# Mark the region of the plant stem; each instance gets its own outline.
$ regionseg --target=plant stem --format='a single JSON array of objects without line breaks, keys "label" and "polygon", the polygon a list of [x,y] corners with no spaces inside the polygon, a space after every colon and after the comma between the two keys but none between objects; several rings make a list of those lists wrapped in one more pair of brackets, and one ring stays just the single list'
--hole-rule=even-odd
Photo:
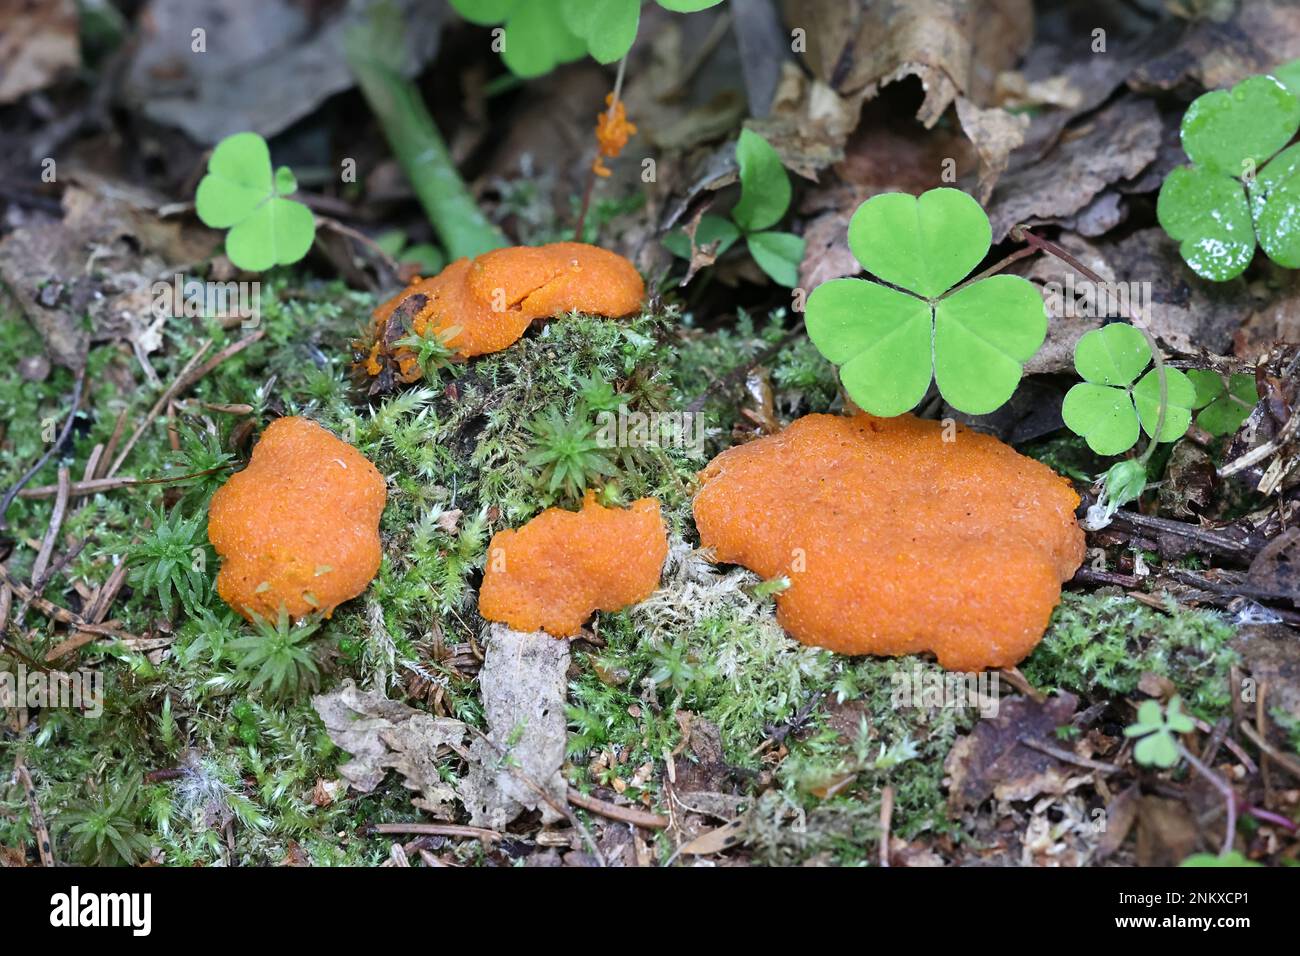
[{"label": "plant stem", "polygon": [[345,39],[345,52],[350,66],[395,155],[411,183],[450,260],[473,256],[507,245],[503,233],[483,215],[460,176],[415,84],[389,65],[387,59],[402,52],[401,21],[395,10],[378,6],[367,24],[358,25]]},{"label": "plant stem", "polygon": [[[1124,318],[1144,335],[1150,350],[1158,379],[1160,399],[1155,427],[1151,432],[1152,436],[1139,460],[1144,465],[1149,461],[1158,443],[1158,437],[1163,429],[1168,405],[1168,385],[1166,369],[1161,349],[1144,321],[1125,306]],[[1070,253],[1055,243],[1035,234],[1021,224],[1011,229],[1011,238],[1025,241],[1030,245],[1063,261],[1093,283],[1104,284],[1105,280]]]},{"label": "plant stem", "polygon": [[[583,232],[586,218],[592,197],[596,179],[594,162],[588,169],[587,181],[580,211],[574,230],[574,242],[583,242]],[[621,96],[621,91],[625,75],[627,59],[626,54],[619,62],[614,88],[607,112],[608,118],[612,121],[616,108]]]},{"label": "plant stem", "polygon": [[1197,758],[1181,741],[1178,745],[1182,755],[1194,769],[1216,788],[1225,799],[1226,812],[1225,836],[1219,856],[1224,856],[1232,850],[1236,832],[1237,808],[1237,797],[1231,786]]}]

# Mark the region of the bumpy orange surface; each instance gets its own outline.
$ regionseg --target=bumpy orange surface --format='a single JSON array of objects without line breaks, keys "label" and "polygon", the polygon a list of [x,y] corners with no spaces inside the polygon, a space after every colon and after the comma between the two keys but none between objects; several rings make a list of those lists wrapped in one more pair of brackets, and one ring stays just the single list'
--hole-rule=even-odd
[{"label": "bumpy orange surface", "polygon": [[290,616],[297,619],[317,611],[328,617],[337,605],[361,593],[380,567],[378,523],[386,501],[385,481],[374,466],[358,451],[317,424],[296,416],[273,421],[258,440],[247,468],[233,475],[212,497],[209,514],[208,537],[223,562],[216,582],[220,596],[241,615],[275,620],[283,603]]},{"label": "bumpy orange surface", "polygon": [[412,333],[422,336],[436,335],[463,358],[502,350],[518,339],[533,320],[573,311],[617,317],[637,311],[644,296],[644,283],[633,265],[622,256],[588,244],[566,242],[534,247],[517,247],[495,250],[473,259],[458,259],[433,278],[419,280],[377,308],[373,314],[374,338],[365,367],[371,376],[379,375],[387,363],[399,381],[411,381],[420,376],[410,351],[395,343]]},{"label": "bumpy orange surface", "polygon": [[944,442],[942,425],[906,415],[884,420],[861,414],[854,417],[811,415],[796,421],[781,433],[726,450],[705,468],[693,508],[703,546],[714,549],[718,561],[743,565],[768,579],[787,575],[792,585],[777,597],[779,622],[800,641],[848,654],[898,655],[931,650],[946,669],[969,670],[1015,665],[1040,641],[1060,594],[1060,583],[1073,576],[1084,555],[1084,537],[1072,514],[1080,501],[1065,479],[992,437],[957,428],[954,441]]},{"label": "bumpy orange surface", "polygon": [[502,622],[519,631],[544,630],[557,637],[573,636],[595,610],[615,611],[646,599],[657,587],[668,547],[659,501],[649,498],[637,500],[627,509],[601,507],[589,492],[580,512],[549,508],[517,530],[503,530],[494,536],[489,547],[487,565],[479,597],[479,612],[485,619]]}]

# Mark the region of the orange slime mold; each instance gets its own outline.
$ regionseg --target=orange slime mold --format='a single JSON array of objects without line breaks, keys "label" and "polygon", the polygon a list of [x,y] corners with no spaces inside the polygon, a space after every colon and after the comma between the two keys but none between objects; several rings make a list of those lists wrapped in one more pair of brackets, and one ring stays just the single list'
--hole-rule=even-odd
[{"label": "orange slime mold", "polygon": [[489,545],[487,568],[479,595],[479,612],[485,619],[505,623],[517,631],[544,630],[556,637],[575,636],[594,610],[616,611],[646,599],[657,587],[669,546],[658,500],[642,498],[626,509],[604,508],[596,503],[594,494],[589,491],[579,513],[551,507],[518,529],[498,532]]},{"label": "orange slime mold", "polygon": [[779,622],[800,641],[847,654],[899,655],[931,650],[946,669],[965,670],[1013,666],[1039,642],[1060,596],[1060,584],[1073,576],[1084,555],[1084,536],[1072,515],[1080,500],[1065,479],[993,438],[958,427],[953,440],[943,441],[943,425],[906,415],[884,420],[860,413],[854,417],[812,415],[796,420],[784,432],[727,450],[705,467],[693,510],[703,546],[714,549],[718,561],[746,566],[766,578],[787,576],[792,585],[777,597]]},{"label": "orange slime mold", "polygon": [[328,618],[337,605],[362,593],[380,566],[379,520],[387,498],[384,478],[362,454],[320,426],[302,417],[286,417],[269,424],[254,449],[248,467],[232,476],[212,497],[207,535],[223,562],[217,580],[218,594],[243,617],[275,620],[282,604],[295,620],[317,611]]},{"label": "orange slime mold", "polygon": [[633,265],[622,256],[588,244],[565,242],[535,247],[515,247],[491,251],[474,259],[458,259],[433,278],[418,280],[376,309],[372,318],[374,339],[363,367],[374,377],[390,366],[396,381],[409,382],[421,377],[411,351],[395,343],[413,333],[420,336],[436,335],[460,357],[466,358],[502,350],[517,340],[534,320],[573,311],[616,317],[637,311],[645,295],[644,283]]}]

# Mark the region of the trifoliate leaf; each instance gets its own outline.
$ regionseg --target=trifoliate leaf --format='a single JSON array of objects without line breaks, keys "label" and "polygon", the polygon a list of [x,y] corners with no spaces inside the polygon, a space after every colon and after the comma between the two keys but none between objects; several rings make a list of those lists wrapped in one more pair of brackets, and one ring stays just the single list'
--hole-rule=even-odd
[{"label": "trifoliate leaf", "polygon": [[1258,400],[1257,386],[1253,375],[1239,373],[1231,375],[1229,387],[1225,387],[1223,377],[1218,372],[1194,368],[1186,373],[1196,389],[1196,401],[1194,407],[1201,409],[1196,418],[1197,425],[1211,434],[1217,436],[1235,433],[1251,412]]},{"label": "trifoliate leaf", "polygon": [[1207,169],[1192,167],[1179,167],[1170,172],[1158,195],[1157,218],[1167,234],[1180,243],[1180,253],[1191,269],[1204,278],[1214,281],[1226,281],[1241,274],[1253,258],[1256,240],[1252,219],[1243,188],[1237,180]]},{"label": "trifoliate leaf", "polygon": [[208,171],[196,190],[196,211],[201,221],[212,228],[230,228],[226,241],[226,253],[234,264],[243,270],[260,271],[301,260],[314,242],[315,222],[311,211],[303,204],[283,197],[297,190],[297,180],[286,166],[272,172],[269,151],[265,139],[254,133],[238,133],[217,144],[209,161]]},{"label": "trifoliate leaf", "polygon": [[767,230],[750,234],[747,238],[747,244],[750,254],[767,275],[780,285],[791,288],[798,284],[798,269],[804,255],[805,243],[803,238],[790,233]]},{"label": "trifoliate leaf", "polygon": [[[1133,381],[1151,361],[1150,348],[1140,331],[1121,323],[1114,323],[1084,334],[1076,345],[1075,358],[1076,368],[1085,381],[1070,388],[1063,403],[1062,416],[1067,427],[1084,438],[1095,453],[1108,456],[1126,452],[1137,440],[1140,428],[1150,435],[1155,430],[1160,404],[1159,378],[1154,369],[1134,385]],[[1186,431],[1196,396],[1192,382],[1176,369],[1166,368],[1167,406],[1158,442],[1174,441]]]},{"label": "trifoliate leaf", "polygon": [[732,218],[741,229],[748,232],[766,229],[778,222],[784,215],[791,198],[791,187],[787,173],[775,149],[763,137],[745,128],[737,140],[736,153],[741,184],[741,197],[731,212]]},{"label": "trifoliate leaf", "polygon": [[853,215],[848,230],[848,245],[859,262],[877,278],[927,298],[935,298],[964,278],[987,254],[991,240],[991,229],[986,213],[972,197],[951,187],[927,191],[920,198],[904,193],[882,193],[864,202]]},{"label": "trifoliate leaf", "polygon": [[1263,163],[1285,146],[1300,128],[1300,102],[1283,83],[1271,76],[1251,76],[1229,90],[1215,90],[1198,97],[1188,108],[1181,125],[1181,137],[1184,150],[1190,159],[1200,167],[1234,177],[1253,175]]},{"label": "trifoliate leaf", "polygon": [[1300,59],[1296,59],[1270,70],[1270,74],[1280,81],[1296,96],[1300,98]]},{"label": "trifoliate leaf", "polygon": [[988,252],[991,230],[979,203],[955,189],[936,189],[917,198],[906,194],[883,194],[866,201],[854,215],[849,228],[849,245],[866,269],[908,293],[865,280],[835,280],[818,287],[808,299],[806,320],[809,336],[827,358],[841,366],[841,380],[853,401],[871,414],[894,416],[917,405],[933,377],[947,403],[967,414],[985,414],[1008,400],[1021,378],[1023,364],[1042,345],[1048,317],[1040,292],[1027,280],[1013,276],[994,276],[949,293]]}]

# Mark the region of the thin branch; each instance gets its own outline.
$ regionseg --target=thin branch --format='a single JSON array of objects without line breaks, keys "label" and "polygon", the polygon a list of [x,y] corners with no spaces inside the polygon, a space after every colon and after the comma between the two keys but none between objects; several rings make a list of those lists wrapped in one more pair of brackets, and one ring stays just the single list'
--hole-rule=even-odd
[{"label": "thin branch", "polygon": [[628,807],[619,806],[582,793],[570,786],[567,791],[567,799],[569,803],[604,817],[648,829],[666,829],[669,824],[668,818],[657,814]]},{"label": "thin branch", "polygon": [[11,487],[0,502],[0,530],[4,530],[7,526],[6,514],[12,502],[26,484],[46,463],[49,459],[68,439],[79,408],[84,384],[85,371],[84,366],[76,372],[70,412],[59,435],[37,462]]}]

